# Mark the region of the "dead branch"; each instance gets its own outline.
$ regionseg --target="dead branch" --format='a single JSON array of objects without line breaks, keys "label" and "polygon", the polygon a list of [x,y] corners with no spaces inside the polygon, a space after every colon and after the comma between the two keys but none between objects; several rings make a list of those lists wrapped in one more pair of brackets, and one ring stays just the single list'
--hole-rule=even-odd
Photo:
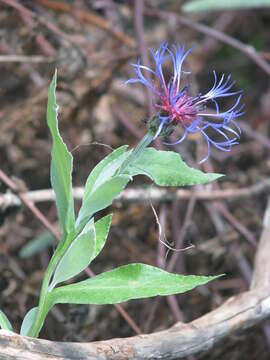
[{"label": "dead branch", "polygon": [[15,55],[0,55],[0,62],[8,62],[29,63],[50,63],[54,61],[52,58],[45,57],[43,56],[33,56]]},{"label": "dead branch", "polygon": [[[237,200],[261,194],[262,192],[269,193],[270,191],[270,179],[266,179],[249,187],[237,189],[237,188],[215,190],[210,187],[206,187],[202,190],[191,190],[181,189],[174,191],[155,187],[141,188],[130,188],[124,190],[118,199],[122,201],[137,201],[139,202],[147,200],[156,201],[172,201],[177,199],[186,201],[195,196],[197,200],[207,201],[224,200]],[[49,189],[45,189],[43,190],[37,190],[24,193],[24,197],[34,203],[38,203],[50,201],[55,201],[55,194],[53,190]],[[0,208],[5,209],[12,206],[20,206],[21,202],[19,198],[16,194],[9,192],[0,195]],[[74,198],[78,200],[82,199],[84,191],[84,187],[75,187],[73,191]]]},{"label": "dead branch", "polygon": [[39,360],[48,359],[66,360],[117,359],[180,359],[196,353],[210,350],[216,344],[236,332],[255,325],[270,315],[270,266],[267,255],[270,251],[269,231],[270,227],[270,200],[265,213],[264,229],[258,247],[251,290],[229,299],[221,306],[215,310],[187,324],[179,323],[167,330],[147,335],[140,335],[123,339],[115,339],[90,343],[62,343],[24,337],[15,334],[4,330],[0,330],[0,358],[9,359]]},{"label": "dead branch", "polygon": [[252,326],[258,323],[270,314],[270,289],[268,285],[268,288],[246,292],[230,299],[224,304],[216,310],[186,325],[182,324],[178,324],[167,330],[149,335],[141,335],[129,338],[111,340],[89,343],[62,343],[24,337],[2,330],[0,332],[0,358],[11,359],[37,360],[54,359],[80,360],[103,359],[168,359],[180,359],[192,354],[210,350],[216,344],[226,337],[238,331]]}]

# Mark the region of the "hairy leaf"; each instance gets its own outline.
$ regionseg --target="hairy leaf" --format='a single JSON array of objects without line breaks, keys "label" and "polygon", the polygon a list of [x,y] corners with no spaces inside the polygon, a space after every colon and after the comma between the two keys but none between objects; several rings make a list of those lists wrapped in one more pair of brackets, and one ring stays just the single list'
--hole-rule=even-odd
[{"label": "hairy leaf", "polygon": [[127,173],[133,176],[141,174],[148,176],[158,185],[163,186],[180,186],[202,184],[210,182],[224,175],[219,174],[203,173],[202,171],[189,167],[181,158],[180,154],[170,151],[159,151],[153,148],[146,148],[140,157],[136,159],[134,163],[127,168]]},{"label": "hairy leaf", "polygon": [[72,165],[73,159],[71,154],[68,150],[60,135],[58,127],[57,111],[58,107],[56,103],[56,97],[55,93],[56,87],[56,71],[49,88],[47,111],[47,123],[50,129],[53,142],[53,146],[51,156],[51,183],[56,195],[56,203],[59,217],[63,232],[67,234],[74,230],[75,217],[74,216],[74,204],[72,192]]},{"label": "hairy leaf", "polygon": [[84,199],[88,197],[89,193],[93,193],[100,185],[113,177],[118,169],[131,152],[126,150],[128,146],[124,145],[115,150],[101,161],[97,164],[90,174],[86,182],[84,195]]},{"label": "hairy leaf", "polygon": [[127,184],[131,177],[124,175],[120,176],[116,176],[107,181],[103,183],[93,192],[89,193],[87,197],[85,198],[81,208],[79,212],[78,217],[76,223],[76,227],[83,223],[87,219],[91,218],[96,212],[101,210],[107,207],[112,204],[112,202],[120,193]]},{"label": "hairy leaf", "polygon": [[145,298],[160,295],[169,295],[183,293],[196,287],[207,283],[215,279],[219,276],[186,276],[170,273],[155,267],[144,264],[129,264],[101,274],[93,278],[78,283],[55,288],[50,294],[49,302],[51,306],[58,303],[93,304],[113,304],[118,303],[132,299]]},{"label": "hairy leaf", "polygon": [[96,243],[95,256],[93,257],[97,257],[99,253],[100,253],[104,246],[107,238],[111,223],[112,218],[112,214],[108,214],[110,215],[105,216],[99,220],[95,223],[96,239]]},{"label": "hairy leaf", "polygon": [[13,329],[11,324],[7,317],[1,309],[0,312],[0,328],[6,330],[8,330],[12,331]]},{"label": "hairy leaf", "polygon": [[57,266],[54,275],[50,288],[51,289],[57,284],[61,282],[65,281],[75,276],[85,269],[91,262],[95,256],[96,246],[94,221],[93,217],[86,225],[80,234],[74,239]]},{"label": "hairy leaf", "polygon": [[23,320],[22,326],[21,327],[20,334],[24,336],[27,336],[30,329],[35,319],[38,309],[39,308],[35,307],[31,309],[30,309],[25,316]]}]

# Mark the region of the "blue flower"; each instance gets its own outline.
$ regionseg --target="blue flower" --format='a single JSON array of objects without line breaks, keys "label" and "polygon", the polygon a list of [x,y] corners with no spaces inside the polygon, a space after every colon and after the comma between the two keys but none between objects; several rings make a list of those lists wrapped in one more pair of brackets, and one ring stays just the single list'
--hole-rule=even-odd
[{"label": "blue flower", "polygon": [[[168,47],[168,43],[162,43],[157,51],[151,51],[154,63],[154,69],[140,64],[140,58],[136,64],[132,64],[136,77],[127,81],[127,83],[140,83],[151,90],[155,97],[155,101],[153,105],[157,113],[159,121],[159,125],[154,138],[157,138],[161,134],[163,129],[170,124],[177,125],[181,125],[184,131],[183,136],[177,141],[173,143],[164,143],[168,145],[175,145],[180,143],[185,140],[188,134],[200,132],[204,137],[207,143],[208,151],[206,157],[199,162],[201,163],[208,159],[210,152],[210,144],[221,151],[230,151],[232,146],[238,143],[241,132],[240,128],[235,120],[243,114],[243,107],[240,103],[242,91],[233,91],[232,88],[236,82],[231,82],[231,77],[224,74],[218,79],[216,72],[213,70],[214,82],[212,88],[203,95],[193,96],[189,95],[187,86],[181,88],[181,75],[186,73],[182,69],[183,62],[192,49],[185,51],[185,47],[178,44],[172,46],[172,50]],[[220,111],[218,100],[221,98],[236,96],[235,104],[226,111]],[[167,82],[163,73],[163,64],[169,60],[173,67],[173,73]],[[145,72],[149,72],[154,81],[149,81],[145,76]],[[210,110],[209,104],[214,105],[214,109]],[[217,135],[219,140],[214,140]]]}]

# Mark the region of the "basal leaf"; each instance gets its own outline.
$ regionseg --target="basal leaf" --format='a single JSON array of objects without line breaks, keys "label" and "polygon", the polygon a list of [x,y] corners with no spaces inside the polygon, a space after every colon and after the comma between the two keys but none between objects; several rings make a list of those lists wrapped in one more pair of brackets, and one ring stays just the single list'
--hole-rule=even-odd
[{"label": "basal leaf", "polygon": [[93,192],[89,193],[87,197],[84,198],[84,201],[78,215],[76,222],[77,227],[81,225],[87,219],[92,218],[93,214],[111,205],[114,198],[118,196],[130,179],[130,176],[122,175],[120,176],[116,176],[107,181],[103,183]]},{"label": "basal leaf", "polygon": [[84,270],[90,263],[95,256],[96,250],[96,243],[95,234],[94,219],[92,218],[86,225],[80,234],[74,239],[57,266],[54,275],[52,282],[50,286],[50,290],[57,284],[61,282],[65,281],[75,276]]},{"label": "basal leaf", "polygon": [[202,184],[210,182],[224,175],[212,173],[208,174],[196,169],[190,167],[183,161],[178,153],[171,151],[159,151],[153,148],[146,148],[140,157],[138,157],[132,165],[127,168],[127,173],[133,176],[140,174],[150,177],[157,185],[164,186],[180,186]]},{"label": "basal leaf", "polygon": [[191,12],[212,11],[222,10],[245,9],[253,8],[270,7],[270,0],[215,0],[196,0],[190,1],[185,3],[181,8],[186,12]]},{"label": "basal leaf", "polygon": [[23,320],[22,326],[21,327],[20,334],[24,336],[28,336],[27,335],[35,319],[37,312],[38,308],[37,307],[33,307],[35,308],[30,309],[25,316]]},{"label": "basal leaf", "polygon": [[6,330],[8,330],[12,331],[13,329],[11,324],[7,317],[1,309],[0,312],[0,328]]},{"label": "basal leaf", "polygon": [[115,269],[78,283],[55,288],[50,294],[49,302],[51,306],[58,303],[93,304],[113,304],[118,303],[132,299],[145,298],[160,295],[169,295],[183,293],[192,289],[199,285],[203,285],[217,278],[219,276],[186,276],[170,273],[155,267],[144,264],[130,264]]},{"label": "basal leaf", "polygon": [[97,257],[99,253],[100,253],[104,246],[107,238],[111,223],[112,218],[112,214],[108,214],[110,215],[105,216],[99,220],[95,223],[96,241],[95,257]]},{"label": "basal leaf", "polygon": [[74,204],[72,192],[72,163],[73,159],[71,154],[68,150],[60,135],[58,127],[57,111],[58,107],[56,103],[56,97],[55,93],[56,89],[56,71],[49,88],[47,111],[47,123],[50,129],[53,142],[53,146],[51,156],[51,180],[52,186],[56,194],[56,203],[59,217],[63,232],[68,233],[73,232],[75,220],[74,213]]},{"label": "basal leaf", "polygon": [[44,231],[43,233],[31,240],[26,243],[21,249],[19,253],[19,257],[23,259],[29,258],[38,253],[40,253],[45,249],[54,244],[55,240],[55,239],[51,233],[47,231]]}]

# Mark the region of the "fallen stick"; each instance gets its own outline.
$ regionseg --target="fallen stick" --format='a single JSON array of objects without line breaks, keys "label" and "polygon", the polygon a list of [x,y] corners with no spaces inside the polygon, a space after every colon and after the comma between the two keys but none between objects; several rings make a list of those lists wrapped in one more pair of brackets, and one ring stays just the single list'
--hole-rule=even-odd
[{"label": "fallen stick", "polygon": [[185,358],[189,355],[208,351],[225,338],[240,330],[253,326],[267,317],[270,313],[270,287],[243,293],[230,299],[217,309],[198,319],[188,324],[177,324],[167,330],[147,335],[140,335],[128,338],[110,340],[88,343],[74,343],[56,342],[25,337],[3,330],[0,331],[0,358],[12,360],[18,359],[29,360],[54,360],[72,360],[113,359],[117,360],[124,359],[164,359],[168,360]]},{"label": "fallen stick", "polygon": [[[163,188],[159,188],[152,186],[145,188],[129,188],[124,190],[117,200],[126,201],[143,201],[147,200],[156,201],[172,201],[176,199],[187,200],[194,196],[199,200],[207,201],[222,200],[235,200],[260,194],[264,192],[270,193],[270,179],[268,178],[258,183],[248,187],[242,188],[213,190],[211,187],[205,187],[204,190],[192,190],[182,189],[173,191]],[[35,203],[38,203],[50,201],[55,201],[55,192],[51,189],[45,189],[43,190],[37,190],[24,193],[24,196],[29,200]],[[21,202],[17,195],[10,192],[4,194],[0,194],[0,208],[5,209],[12,206],[20,206]],[[84,187],[78,187],[73,189],[74,198],[81,201],[84,191]]]},{"label": "fallen stick", "polygon": [[147,335],[138,335],[130,338],[116,339],[87,343],[63,343],[24,337],[5,330],[0,330],[0,358],[11,360],[15,359],[34,360],[75,360],[134,359],[139,360],[146,359],[164,359],[168,360],[185,358],[190,355],[210,350],[219,342],[238,331],[256,325],[270,315],[270,264],[268,258],[270,251],[270,201],[265,212],[264,227],[256,254],[251,290],[231,298],[218,308],[203,316],[187,324],[178,323],[167,330]]}]

